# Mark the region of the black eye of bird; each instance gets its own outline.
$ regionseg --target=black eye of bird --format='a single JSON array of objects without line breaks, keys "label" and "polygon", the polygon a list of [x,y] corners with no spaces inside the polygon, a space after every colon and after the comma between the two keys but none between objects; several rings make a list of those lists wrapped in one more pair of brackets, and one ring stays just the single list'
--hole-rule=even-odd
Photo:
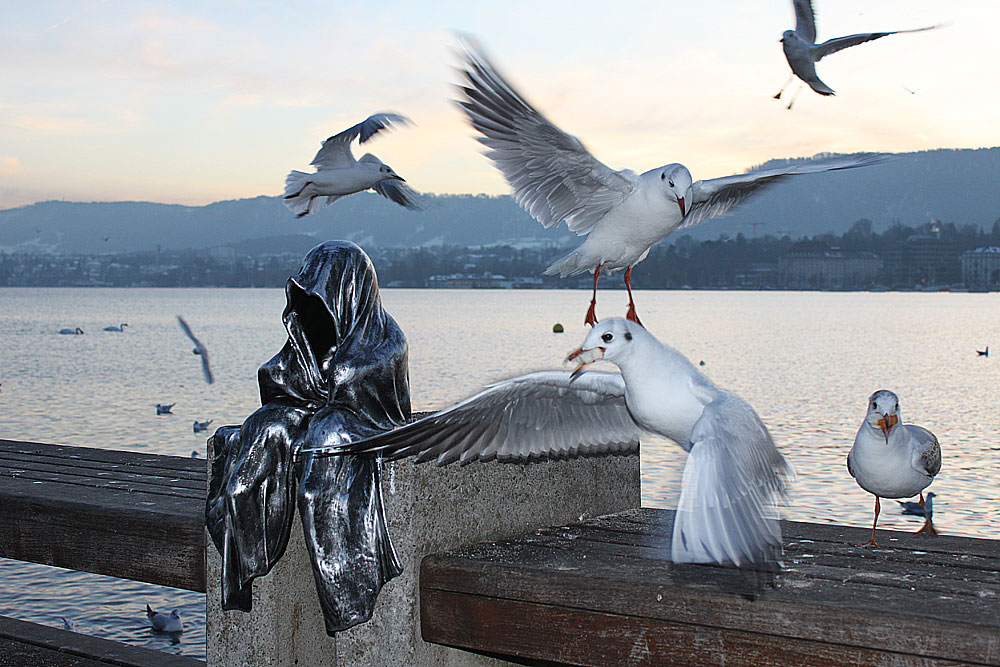
[{"label": "black eye of bird", "polygon": [[603,341],[607,343],[611,341],[614,337],[612,333],[610,332],[605,332],[601,337]]},{"label": "black eye of bird", "polygon": [[670,187],[674,187],[674,183],[672,180],[667,182]]}]

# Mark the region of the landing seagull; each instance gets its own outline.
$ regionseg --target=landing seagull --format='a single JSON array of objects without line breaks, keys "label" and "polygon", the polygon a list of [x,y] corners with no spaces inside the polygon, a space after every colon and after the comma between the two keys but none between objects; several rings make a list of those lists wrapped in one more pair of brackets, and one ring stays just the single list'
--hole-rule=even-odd
[{"label": "landing seagull", "polygon": [[181,619],[179,610],[175,609],[168,614],[154,611],[147,603],[146,608],[146,614],[152,628],[157,631],[169,633],[177,633],[183,631],[183,623]]},{"label": "landing seagull", "polygon": [[325,140],[311,163],[318,170],[312,174],[294,170],[287,175],[283,202],[298,218],[318,211],[321,204],[329,205],[341,197],[370,189],[400,205],[413,209],[419,208],[416,192],[406,185],[404,180],[378,158],[369,153],[356,161],[350,147],[355,138],[359,138],[359,143],[364,143],[382,129],[397,125],[408,125],[410,121],[401,115],[390,113],[378,113],[350,128]]},{"label": "landing seagull", "polygon": [[[829,96],[836,93],[819,78],[814,65],[824,57],[843,49],[894,34],[918,32],[931,30],[941,26],[937,25],[916,29],[858,34],[830,39],[820,44],[815,44],[816,34],[815,16],[811,0],[793,0],[796,22],[796,30],[786,30],[780,40],[787,61],[792,71],[788,80],[774,98],[780,99],[785,89],[794,77],[798,77],[820,95]],[[786,107],[791,109],[795,96]]]},{"label": "landing seagull", "polygon": [[[869,399],[867,413],[858,432],[847,460],[848,471],[862,488],[875,496],[874,519],[870,540],[859,546],[878,547],[875,538],[875,529],[880,511],[880,498],[905,498],[920,494],[919,506],[925,509],[925,500],[922,492],[933,480],[941,469],[941,449],[936,436],[926,429],[915,425],[903,424],[900,415],[898,397],[889,390],[878,390]],[[925,512],[925,524],[917,533],[936,534],[929,512]]]},{"label": "landing seagull", "polygon": [[[567,357],[580,365],[574,372],[542,371],[502,381],[451,407],[396,430],[352,443],[306,450],[326,454],[381,452],[390,460],[415,455],[418,461],[436,460],[438,465],[497,459],[512,462],[634,451],[641,436],[651,433],[667,437],[689,452],[672,537],[672,559],[680,563],[731,563],[737,566],[754,566],[772,563],[782,548],[775,504],[784,496],[791,469],[753,408],[736,395],[718,388],[677,351],[665,346],[638,324],[622,318],[610,318],[594,326],[581,347]],[[584,371],[587,366],[600,358],[618,365],[620,373]]]},{"label": "landing seagull", "polygon": [[206,382],[209,384],[213,383],[213,378],[209,362],[209,358],[207,350],[204,346],[194,335],[186,321],[178,314],[177,319],[179,324],[185,333],[195,345],[193,353],[201,356],[202,368]]},{"label": "landing seagull", "polygon": [[630,284],[632,268],[646,257],[651,246],[672,232],[723,215],[755,192],[788,176],[864,166],[881,161],[884,156],[868,154],[814,162],[807,164],[694,182],[688,169],[680,163],[669,164],[638,174],[630,170],[615,171],[594,158],[577,138],[563,132],[527,102],[496,70],[479,48],[467,43],[463,52],[465,85],[457,88],[463,98],[458,102],[474,128],[483,135],[476,139],[489,149],[485,152],[512,187],[515,200],[546,228],[565,221],[570,230],[588,238],[575,250],[546,268],[545,275],[573,276],[591,270],[594,274],[592,299],[584,320],[589,326],[596,324],[596,291],[601,270],[612,272],[626,268],[624,279],[629,297],[627,319],[638,322]]}]

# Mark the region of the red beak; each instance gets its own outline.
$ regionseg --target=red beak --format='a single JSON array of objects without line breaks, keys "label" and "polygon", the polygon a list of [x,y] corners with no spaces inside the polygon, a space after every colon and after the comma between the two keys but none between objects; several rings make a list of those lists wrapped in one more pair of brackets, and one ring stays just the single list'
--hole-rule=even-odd
[{"label": "red beak", "polygon": [[686,214],[685,203],[685,197],[677,197],[677,202],[679,207],[683,218]]}]

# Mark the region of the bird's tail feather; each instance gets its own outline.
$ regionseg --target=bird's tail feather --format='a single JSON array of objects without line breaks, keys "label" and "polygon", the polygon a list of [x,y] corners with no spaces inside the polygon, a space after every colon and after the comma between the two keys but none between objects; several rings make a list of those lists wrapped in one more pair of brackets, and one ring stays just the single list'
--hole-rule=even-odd
[{"label": "bird's tail feather", "polygon": [[310,181],[311,174],[293,170],[286,176],[286,181],[283,202],[287,208],[299,217],[316,212],[320,207],[322,197],[317,197],[307,192]]},{"label": "bird's tail feather", "polygon": [[835,95],[835,91],[821,81],[815,82],[809,82],[810,87],[817,93],[821,95],[827,96],[831,96]]},{"label": "bird's tail feather", "polygon": [[577,275],[586,271],[593,267],[581,264],[581,256],[578,251],[574,251],[552,263],[550,266],[545,269],[544,275],[558,275],[562,277]]},{"label": "bird's tail feather", "polygon": [[692,448],[685,466],[682,489],[672,535],[672,557],[675,562],[700,563],[728,563],[741,567],[758,567],[775,561],[781,554],[781,537],[776,504],[783,496],[788,478],[795,473],[781,455],[757,474],[741,474],[734,469],[735,463],[724,448],[701,443]]}]

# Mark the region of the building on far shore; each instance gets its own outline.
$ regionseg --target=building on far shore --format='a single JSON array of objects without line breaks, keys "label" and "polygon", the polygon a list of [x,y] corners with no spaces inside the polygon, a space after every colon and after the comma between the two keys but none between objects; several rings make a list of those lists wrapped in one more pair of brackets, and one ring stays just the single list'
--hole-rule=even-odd
[{"label": "building on far shore", "polygon": [[788,253],[779,258],[778,267],[779,278],[784,286],[791,288],[818,289],[866,289],[876,284],[883,265],[882,257],[870,251],[852,251],[833,248],[820,241],[804,241],[795,244]]},{"label": "building on far shore", "polygon": [[1000,289],[1000,247],[990,246],[968,250],[960,255],[962,281],[967,288],[974,289]]}]

